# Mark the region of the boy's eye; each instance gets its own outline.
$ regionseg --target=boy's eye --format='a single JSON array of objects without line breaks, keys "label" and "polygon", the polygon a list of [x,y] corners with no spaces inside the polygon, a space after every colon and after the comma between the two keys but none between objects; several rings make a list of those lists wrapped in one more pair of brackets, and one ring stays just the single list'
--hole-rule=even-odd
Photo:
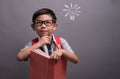
[{"label": "boy's eye", "polygon": [[49,21],[45,21],[46,25],[47,24],[51,23],[50,24],[52,23]]}]

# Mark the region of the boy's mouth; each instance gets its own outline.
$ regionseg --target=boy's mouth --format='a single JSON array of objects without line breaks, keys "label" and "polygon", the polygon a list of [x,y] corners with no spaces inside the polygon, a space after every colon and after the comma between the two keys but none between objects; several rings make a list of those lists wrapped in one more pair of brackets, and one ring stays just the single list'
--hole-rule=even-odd
[{"label": "boy's mouth", "polygon": [[47,30],[40,30],[41,33],[48,32]]},{"label": "boy's mouth", "polygon": [[49,35],[48,31],[46,30],[41,30],[39,31],[41,35]]}]

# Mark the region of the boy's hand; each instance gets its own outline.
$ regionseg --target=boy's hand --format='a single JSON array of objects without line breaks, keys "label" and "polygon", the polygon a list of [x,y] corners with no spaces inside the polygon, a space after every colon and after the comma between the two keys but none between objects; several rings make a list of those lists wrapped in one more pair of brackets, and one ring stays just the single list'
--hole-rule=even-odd
[{"label": "boy's hand", "polygon": [[39,43],[43,44],[41,45],[50,44],[50,36],[45,36],[41,37],[41,39],[39,41]]},{"label": "boy's hand", "polygon": [[63,54],[62,49],[58,49],[56,50],[51,54],[50,59],[51,59],[56,62],[57,61],[60,59]]}]

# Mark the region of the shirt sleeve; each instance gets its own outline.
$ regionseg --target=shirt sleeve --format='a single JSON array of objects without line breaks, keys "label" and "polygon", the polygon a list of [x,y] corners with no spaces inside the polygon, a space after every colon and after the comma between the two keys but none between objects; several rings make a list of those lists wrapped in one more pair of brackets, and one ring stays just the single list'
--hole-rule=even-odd
[{"label": "shirt sleeve", "polygon": [[74,53],[74,52],[68,43],[65,39],[61,37],[60,39],[62,44],[63,49],[64,49],[70,52],[70,53]]},{"label": "shirt sleeve", "polygon": [[22,50],[32,45],[32,41],[30,41],[24,46],[25,47],[20,50]]}]

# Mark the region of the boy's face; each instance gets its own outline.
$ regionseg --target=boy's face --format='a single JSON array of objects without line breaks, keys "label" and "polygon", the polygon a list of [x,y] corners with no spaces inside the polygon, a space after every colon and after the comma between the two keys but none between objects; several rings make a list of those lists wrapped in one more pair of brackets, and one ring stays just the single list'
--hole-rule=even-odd
[{"label": "boy's face", "polygon": [[38,16],[36,19],[36,20],[34,24],[32,24],[33,31],[34,29],[36,32],[40,37],[45,36],[51,36],[53,31],[56,30],[57,24],[53,22],[53,20],[51,16],[47,14],[45,14]]}]

